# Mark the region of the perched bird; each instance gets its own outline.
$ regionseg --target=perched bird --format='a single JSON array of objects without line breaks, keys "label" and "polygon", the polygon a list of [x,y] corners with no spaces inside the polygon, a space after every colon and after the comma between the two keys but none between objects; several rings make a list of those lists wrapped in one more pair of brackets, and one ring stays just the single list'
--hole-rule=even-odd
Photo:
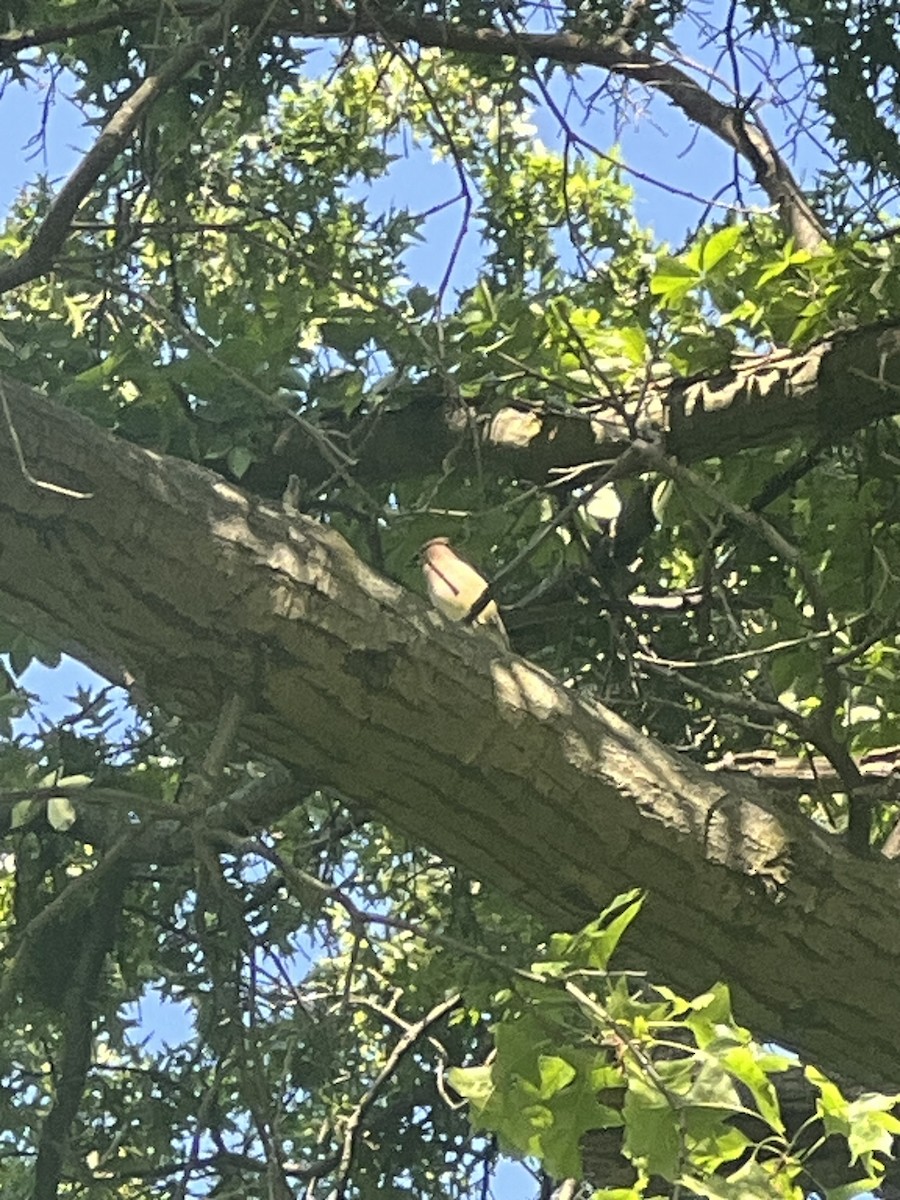
[{"label": "perched bird", "polygon": [[[488,587],[488,581],[453,549],[446,537],[438,537],[425,542],[420,551],[420,559],[430,598],[435,607],[452,620],[463,621]],[[491,599],[474,619],[473,623],[486,628],[505,648],[509,648],[508,636],[495,602]]]}]

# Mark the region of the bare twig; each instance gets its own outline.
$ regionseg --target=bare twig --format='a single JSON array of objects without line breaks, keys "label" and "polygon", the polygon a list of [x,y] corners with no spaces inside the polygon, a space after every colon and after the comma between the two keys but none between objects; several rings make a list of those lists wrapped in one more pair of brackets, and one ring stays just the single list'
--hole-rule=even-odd
[{"label": "bare twig", "polygon": [[795,571],[807,595],[821,633],[833,632],[830,612],[818,580],[805,562],[799,549],[787,540],[765,517],[734,502],[711,483],[696,472],[678,463],[655,444],[645,443],[642,454],[647,464],[667,477],[700,493],[710,500],[732,520],[756,533],[782,562]]},{"label": "bare twig", "polygon": [[89,499],[93,497],[93,492],[82,492],[36,478],[28,469],[20,439],[12,417],[5,388],[0,380],[0,403],[9,435],[22,476],[30,484],[40,489],[77,500]]},{"label": "bare twig", "polygon": [[748,121],[745,113],[717,99],[679,66],[662,60],[616,36],[603,40],[570,32],[542,34],[523,31],[509,32],[490,26],[476,28],[432,18],[413,17],[379,8],[377,15],[355,12],[351,30],[345,17],[331,17],[319,22],[307,19],[281,22],[281,31],[319,38],[355,34],[387,34],[395,40],[412,40],[423,46],[490,56],[508,56],[579,65],[595,65],[663,94],[694,123],[707,129],[749,163],[758,184],[779,210],[784,226],[800,247],[813,248],[826,240],[825,228],[808,204],[797,181],[762,126]]},{"label": "bare twig", "polygon": [[377,1075],[360,1099],[345,1123],[340,1158],[333,1187],[328,1196],[328,1200],[342,1200],[349,1178],[359,1131],[366,1114],[376,1100],[384,1086],[389,1082],[402,1059],[429,1030],[435,1024],[459,1005],[461,998],[457,993],[435,1005],[419,1022],[409,1026],[408,1030],[400,1037]]},{"label": "bare twig", "polygon": [[[870,836],[869,802],[863,795],[865,782],[837,726],[837,718],[842,700],[843,684],[833,656],[823,652],[821,659],[822,685],[822,703],[820,708],[807,717],[785,708],[785,716],[796,733],[827,757],[841,778],[848,796],[848,818],[847,841],[854,853],[864,855],[869,852]],[[759,513],[738,505],[698,474],[667,457],[657,446],[647,446],[645,460],[668,477],[695,489],[712,501],[731,519],[756,533],[788,568],[794,571],[807,596],[817,628],[816,632],[825,640],[835,633],[835,624],[824,593],[816,574],[810,569],[799,550]]]},{"label": "bare twig", "polygon": [[[636,47],[618,33],[602,40],[568,31],[547,34],[467,26],[434,18],[411,16],[382,7],[356,7],[351,15],[339,10],[324,18],[317,10],[303,6],[299,15],[280,18],[276,12],[257,24],[258,30],[320,39],[364,35],[487,56],[508,56],[586,66],[596,66],[662,94],[697,125],[707,129],[750,164],[755,180],[779,211],[784,226],[800,247],[814,248],[826,239],[825,228],[808,204],[792,172],[761,124],[748,120],[746,105],[724,103],[680,66]],[[205,53],[208,36],[222,28],[216,8],[199,30],[196,41],[175,51],[156,75],[148,78],[117,112],[61,192],[27,252],[0,273],[0,292],[47,270],[64,239],[77,208],[104,169],[114,160],[141,116],[158,95]],[[31,35],[41,44],[67,34],[62,26]],[[0,43],[0,53],[8,55],[26,44],[21,38]],[[210,12],[209,6],[195,5],[195,13]]]},{"label": "bare twig", "polygon": [[463,214],[437,292],[437,307],[440,308],[454,270],[461,248],[469,227],[473,204],[463,156],[457,144],[454,134],[430,85],[415,62],[397,45],[387,37],[383,37],[389,47],[403,63],[425,96],[446,139],[445,143],[452,159],[460,190],[459,195],[454,200],[461,198],[463,202]]},{"label": "bare twig", "polygon": [[545,540],[570,517],[573,512],[584,505],[603,487],[609,483],[629,475],[643,456],[643,442],[639,442],[624,451],[594,482],[577,492],[555,515],[551,520],[541,525],[519,553],[495,574],[489,585],[475,603],[466,618],[466,622],[473,623],[496,595],[496,589],[501,581],[514,573],[522,563],[528,560]]}]

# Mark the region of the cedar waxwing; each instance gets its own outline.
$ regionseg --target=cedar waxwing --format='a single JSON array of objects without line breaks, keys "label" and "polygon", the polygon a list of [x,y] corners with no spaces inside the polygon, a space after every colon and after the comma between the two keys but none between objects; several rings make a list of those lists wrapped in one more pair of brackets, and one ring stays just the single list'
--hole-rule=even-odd
[{"label": "cedar waxwing", "polygon": [[[463,621],[489,585],[487,580],[453,549],[446,537],[437,537],[426,542],[421,549],[420,558],[430,598],[435,607],[452,620]],[[473,623],[485,627],[507,650],[510,643],[495,601],[490,600],[474,619]]]}]

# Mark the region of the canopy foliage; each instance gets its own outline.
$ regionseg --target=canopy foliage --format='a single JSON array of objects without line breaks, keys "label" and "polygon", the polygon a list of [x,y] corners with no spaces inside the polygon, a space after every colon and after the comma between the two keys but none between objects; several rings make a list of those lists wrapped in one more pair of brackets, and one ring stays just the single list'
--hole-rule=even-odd
[{"label": "canopy foliage", "polygon": [[[51,498],[75,525],[105,482],[47,478],[12,399],[15,380],[145,451],[147,495],[175,497],[168,526],[148,507],[118,513],[127,563],[90,544],[89,519],[77,569],[41,579],[51,605],[2,567],[0,809],[4,825],[0,1182],[5,1196],[443,1198],[491,1195],[501,1151],[526,1158],[540,1196],[845,1197],[892,1184],[893,1097],[863,1089],[900,1087],[896,1061],[876,1079],[842,1079],[840,1041],[865,1041],[867,1013],[822,1035],[815,1005],[840,1006],[842,979],[801,1013],[776,994],[765,1000],[784,1022],[749,1032],[732,1017],[729,984],[741,986],[739,922],[731,935],[735,979],[698,978],[693,997],[627,968],[642,961],[640,899],[629,892],[579,933],[553,933],[545,909],[466,861],[449,862],[381,815],[376,796],[342,794],[326,768],[313,779],[259,737],[245,697],[210,694],[211,713],[178,705],[140,665],[158,651],[127,597],[136,562],[149,580],[174,559],[180,491],[169,458],[191,461],[278,514],[314,516],[378,574],[421,594],[417,547],[445,534],[490,577],[516,652],[670,751],[711,770],[751,765],[844,879],[853,859],[891,872],[900,836],[892,770],[898,713],[900,531],[899,6],[892,2],[379,0],[168,1],[155,6],[73,0],[6,0],[1,104],[21,86],[44,89],[32,174],[0,230],[0,439],[9,469],[0,490],[3,521],[23,520],[9,496],[24,481],[35,501],[30,526],[47,549],[72,528],[40,507]],[[105,671],[111,686],[79,693],[66,719],[51,723],[26,688],[30,662],[56,663],[64,650]],[[41,172],[61,112],[73,103],[84,116],[82,151],[65,181]],[[246,667],[249,694],[267,669],[224,604],[218,630],[196,635]],[[361,709],[384,689],[381,630],[355,636]],[[85,630],[54,615],[84,582],[104,599],[104,619]],[[648,843],[640,868],[621,863],[628,884],[667,872],[666,856]],[[743,884],[776,905],[790,862]],[[202,540],[183,596],[211,592]],[[817,1061],[802,1066],[762,1040],[774,1032]],[[485,814],[500,838],[515,833],[515,812]],[[316,729],[322,761],[353,753]],[[150,606],[164,626],[168,607],[147,583]],[[335,639],[353,615],[335,608]]]}]

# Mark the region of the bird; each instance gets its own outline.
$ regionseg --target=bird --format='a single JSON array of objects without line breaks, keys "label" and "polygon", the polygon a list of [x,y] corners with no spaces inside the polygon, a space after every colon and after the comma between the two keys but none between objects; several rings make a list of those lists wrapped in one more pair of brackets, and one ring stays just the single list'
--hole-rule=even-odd
[{"label": "bird", "polygon": [[[479,571],[456,552],[447,537],[434,537],[421,546],[419,556],[430,599],[434,606],[446,616],[455,621],[464,621],[489,586],[488,582]],[[495,601],[491,599],[472,620],[473,624],[486,629],[505,649],[509,648],[508,636]]]}]

